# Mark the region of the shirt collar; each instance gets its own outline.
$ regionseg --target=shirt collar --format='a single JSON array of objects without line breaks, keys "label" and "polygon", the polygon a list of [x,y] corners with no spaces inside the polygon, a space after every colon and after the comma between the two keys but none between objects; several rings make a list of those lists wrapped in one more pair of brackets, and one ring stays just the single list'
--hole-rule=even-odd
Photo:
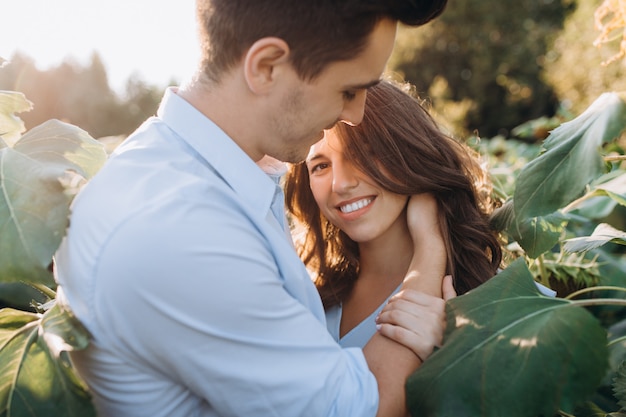
[{"label": "shirt collar", "polygon": [[265,212],[269,209],[278,181],[286,169],[282,162],[267,157],[262,159],[258,165],[218,126],[189,103],[177,94],[175,88],[170,87],[166,91],[157,113],[163,122],[167,125],[197,153],[198,157],[204,159],[240,197],[251,205]]}]

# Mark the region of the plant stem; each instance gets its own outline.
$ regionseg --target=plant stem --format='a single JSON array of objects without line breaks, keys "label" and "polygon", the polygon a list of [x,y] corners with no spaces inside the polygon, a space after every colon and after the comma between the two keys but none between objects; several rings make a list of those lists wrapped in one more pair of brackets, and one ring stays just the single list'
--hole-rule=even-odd
[{"label": "plant stem", "polygon": [[541,279],[541,284],[545,285],[546,287],[550,287],[549,282],[549,278],[547,274],[544,263],[543,255],[540,255],[536,260],[538,264],[539,268],[539,271]]},{"label": "plant stem", "polygon": [[609,347],[615,344],[619,343],[623,341],[626,341],[626,336],[622,336],[622,337],[617,338],[611,341],[606,345],[609,346]]},{"label": "plant stem", "polygon": [[601,298],[597,299],[583,300],[574,300],[570,303],[580,306],[587,307],[585,306],[606,305],[612,305],[626,307],[626,299]]},{"label": "plant stem", "polygon": [[603,159],[608,162],[617,161],[622,161],[626,160],[626,155],[614,155],[610,156],[604,156]]},{"label": "plant stem", "polygon": [[593,193],[588,193],[573,201],[566,206],[561,209],[562,212],[567,213],[572,210],[576,208],[581,203],[595,196]]},{"label": "plant stem", "polygon": [[31,282],[27,284],[39,291],[46,296],[51,299],[51,300],[56,298],[56,294],[53,290],[46,286],[42,284]]},{"label": "plant stem", "polygon": [[610,290],[626,292],[626,288],[622,287],[612,286],[596,286],[594,287],[588,287],[574,292],[568,295],[565,299],[572,299],[582,294],[591,292],[596,291],[606,290]]}]

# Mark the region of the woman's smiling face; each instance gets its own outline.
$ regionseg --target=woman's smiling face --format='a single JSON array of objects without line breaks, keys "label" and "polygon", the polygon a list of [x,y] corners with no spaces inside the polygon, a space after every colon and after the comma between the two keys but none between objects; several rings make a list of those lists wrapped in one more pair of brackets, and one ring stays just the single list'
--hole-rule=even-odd
[{"label": "woman's smiling face", "polygon": [[399,231],[407,232],[405,209],[409,196],[392,193],[380,187],[371,177],[360,170],[344,157],[343,146],[332,130],[326,132],[323,139],[311,147],[306,163],[309,175],[311,191],[322,213],[329,221],[342,230],[353,240],[358,243],[368,243],[390,232]]}]

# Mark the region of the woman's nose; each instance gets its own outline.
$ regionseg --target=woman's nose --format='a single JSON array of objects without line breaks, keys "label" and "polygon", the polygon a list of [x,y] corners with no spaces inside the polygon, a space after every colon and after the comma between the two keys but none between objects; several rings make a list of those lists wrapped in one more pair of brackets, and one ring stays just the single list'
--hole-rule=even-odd
[{"label": "woman's nose", "polygon": [[359,183],[358,177],[358,173],[350,163],[344,162],[333,164],[333,179],[332,186],[333,192],[342,193],[350,190],[356,187]]}]

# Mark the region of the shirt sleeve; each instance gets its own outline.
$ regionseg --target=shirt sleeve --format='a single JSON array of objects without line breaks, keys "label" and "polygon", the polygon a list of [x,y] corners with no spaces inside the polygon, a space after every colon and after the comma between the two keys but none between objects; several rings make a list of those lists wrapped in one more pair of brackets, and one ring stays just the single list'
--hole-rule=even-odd
[{"label": "shirt sleeve", "polygon": [[148,209],[126,222],[110,239],[99,259],[96,280],[99,284],[95,315],[101,329],[117,344],[117,348],[146,368],[174,379],[207,402],[221,416],[374,416],[378,405],[377,385],[360,349],[342,349],[333,340],[322,323],[302,304],[286,291],[268,242],[247,216],[235,208],[224,211],[225,203],[214,200],[200,204],[176,201],[153,212]]}]

